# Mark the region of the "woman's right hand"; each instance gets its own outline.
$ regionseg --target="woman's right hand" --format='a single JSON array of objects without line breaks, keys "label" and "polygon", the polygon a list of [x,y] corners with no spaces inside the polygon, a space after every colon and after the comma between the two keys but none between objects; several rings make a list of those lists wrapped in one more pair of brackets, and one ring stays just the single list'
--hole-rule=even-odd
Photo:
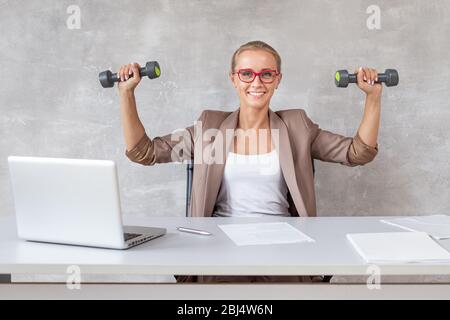
[{"label": "woman's right hand", "polygon": [[133,64],[123,65],[117,74],[121,81],[118,83],[119,93],[126,92],[134,92],[135,88],[137,87],[141,80],[140,73],[139,71],[141,66],[137,63],[131,63]]}]

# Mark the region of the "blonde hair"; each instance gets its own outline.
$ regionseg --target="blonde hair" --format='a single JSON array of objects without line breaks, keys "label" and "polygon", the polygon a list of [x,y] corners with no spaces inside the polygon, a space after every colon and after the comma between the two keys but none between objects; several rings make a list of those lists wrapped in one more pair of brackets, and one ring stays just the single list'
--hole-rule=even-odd
[{"label": "blonde hair", "polygon": [[232,57],[231,66],[231,72],[235,72],[236,62],[237,57],[243,52],[249,50],[263,50],[268,52],[272,54],[274,57],[276,61],[277,65],[277,71],[281,73],[281,58],[277,51],[272,47],[266,43],[262,41],[252,41],[243,45],[235,51],[235,52]]}]

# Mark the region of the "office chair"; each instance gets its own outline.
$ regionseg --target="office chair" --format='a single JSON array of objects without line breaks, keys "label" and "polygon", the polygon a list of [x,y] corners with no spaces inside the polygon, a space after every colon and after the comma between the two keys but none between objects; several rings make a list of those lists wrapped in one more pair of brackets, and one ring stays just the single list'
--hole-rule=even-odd
[{"label": "office chair", "polygon": [[0,274],[0,283],[11,283],[11,275],[9,274]]}]

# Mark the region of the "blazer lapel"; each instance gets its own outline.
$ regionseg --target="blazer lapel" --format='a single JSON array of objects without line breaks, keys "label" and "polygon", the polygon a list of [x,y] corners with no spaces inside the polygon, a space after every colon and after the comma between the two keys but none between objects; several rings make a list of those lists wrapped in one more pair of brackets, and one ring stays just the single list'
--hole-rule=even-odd
[{"label": "blazer lapel", "polygon": [[[223,177],[225,165],[228,153],[231,147],[233,140],[234,132],[238,124],[239,114],[239,109],[238,109],[225,118],[220,127],[218,133],[222,138],[215,138],[212,144],[212,147],[205,157],[208,157],[206,179],[206,183],[205,194],[203,204],[203,211],[206,216],[211,216]],[[217,156],[217,151],[222,149],[222,156]],[[216,157],[216,162],[212,164],[211,157]]]},{"label": "blazer lapel", "polygon": [[[297,183],[296,175],[288,131],[286,125],[279,116],[270,109],[269,110],[269,117],[271,130],[277,129],[279,130],[272,131],[272,140],[278,153],[280,164],[284,178],[299,215],[300,216],[308,216],[307,213],[304,200],[299,190],[299,187]],[[278,131],[278,137],[276,136]]]}]

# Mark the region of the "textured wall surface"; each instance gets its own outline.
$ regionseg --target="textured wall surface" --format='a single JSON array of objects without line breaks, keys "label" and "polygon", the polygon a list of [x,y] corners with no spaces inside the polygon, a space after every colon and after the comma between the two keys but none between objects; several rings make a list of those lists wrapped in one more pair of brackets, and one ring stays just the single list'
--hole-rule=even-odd
[{"label": "textured wall surface", "polygon": [[[360,65],[369,65],[383,72],[385,68],[397,68],[400,74],[400,85],[383,91],[382,122],[379,139],[380,151],[375,161],[364,167],[350,168],[332,164],[317,163],[318,215],[393,215],[450,213],[450,89],[450,2],[443,0],[314,1],[212,0],[118,0],[112,1],[0,0],[0,199],[1,215],[12,214],[14,209],[7,162],[8,155],[59,157],[116,160],[118,165],[124,213],[151,216],[184,216],[185,166],[173,164],[145,167],[130,163],[124,154],[125,146],[120,122],[117,89],[102,89],[98,82],[98,73],[109,68],[116,70],[124,63],[158,60],[164,73],[159,80],[143,80],[137,91],[139,113],[149,135],[153,137],[171,132],[175,129],[190,126],[205,108],[232,111],[238,107],[238,99],[227,77],[230,57],[238,46],[250,40],[262,39],[277,48],[283,59],[283,81],[272,101],[271,109],[304,108],[312,119],[325,129],[348,136],[355,134],[363,115],[364,94],[354,86],[347,89],[337,89],[332,81],[336,69],[354,69]],[[367,9],[371,4],[380,7],[381,29],[370,30],[367,26]],[[77,5],[81,11],[81,29],[69,29],[67,7]]]}]

